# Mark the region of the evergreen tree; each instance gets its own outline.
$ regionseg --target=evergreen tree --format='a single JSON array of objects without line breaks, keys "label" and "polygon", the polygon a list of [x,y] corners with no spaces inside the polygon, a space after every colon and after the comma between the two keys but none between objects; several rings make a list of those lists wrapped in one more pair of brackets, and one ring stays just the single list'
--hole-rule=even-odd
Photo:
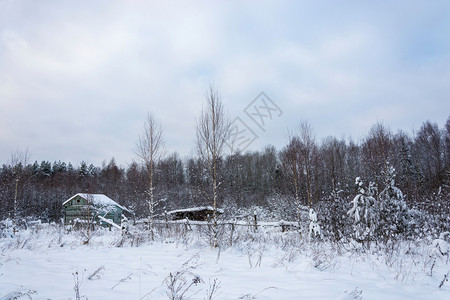
[{"label": "evergreen tree", "polygon": [[48,161],[42,161],[40,167],[40,173],[42,176],[49,177],[52,175],[52,167],[50,162]]},{"label": "evergreen tree", "polygon": [[395,169],[388,162],[385,169],[383,172],[385,188],[378,194],[379,206],[379,220],[378,235],[388,238],[395,234],[401,233],[405,231],[407,227],[408,209],[402,192],[399,188],[395,186]]},{"label": "evergreen tree", "polygon": [[359,194],[352,200],[352,208],[346,213],[353,219],[354,227],[354,236],[357,241],[369,241],[373,239],[377,228],[378,223],[377,202],[373,196],[376,189],[373,182],[369,183],[369,186],[367,190],[363,188],[363,183],[359,176],[355,180]]}]

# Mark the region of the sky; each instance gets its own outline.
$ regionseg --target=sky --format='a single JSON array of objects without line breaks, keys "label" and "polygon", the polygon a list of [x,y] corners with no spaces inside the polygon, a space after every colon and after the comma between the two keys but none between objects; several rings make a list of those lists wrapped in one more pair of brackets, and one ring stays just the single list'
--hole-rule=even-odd
[{"label": "sky", "polygon": [[394,132],[401,130],[411,133],[429,120],[443,127],[450,114],[450,1],[301,1],[66,1],[0,0],[0,165],[10,161],[11,153],[19,149],[29,149],[31,162],[45,160],[77,163],[84,161],[98,165],[114,157],[117,163],[125,166],[137,158],[134,149],[143,129],[147,113],[152,113],[163,126],[167,153],[178,152],[182,157],[195,156],[195,125],[205,103],[205,94],[210,84],[216,86],[228,116],[239,132],[252,133],[248,143],[242,145],[242,151],[262,150],[269,143],[280,149],[286,144],[289,131],[296,129],[301,121],[307,121],[312,126],[318,142],[328,136],[357,140],[363,138],[375,123],[382,122]]}]

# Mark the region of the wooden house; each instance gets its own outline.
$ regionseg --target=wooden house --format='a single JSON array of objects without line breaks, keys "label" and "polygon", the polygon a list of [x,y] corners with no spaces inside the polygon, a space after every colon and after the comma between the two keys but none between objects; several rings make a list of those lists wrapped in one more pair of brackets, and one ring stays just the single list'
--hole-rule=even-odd
[{"label": "wooden house", "polygon": [[[213,215],[214,210],[213,207],[209,206],[205,206],[201,207],[197,207],[185,209],[174,210],[167,213],[169,218],[172,220],[177,220],[188,219],[192,221],[207,221],[211,219]],[[223,210],[221,209],[217,209],[217,215],[219,215],[223,214]]]},{"label": "wooden house", "polygon": [[63,204],[65,215],[65,225],[72,225],[78,222],[87,222],[99,224],[106,226],[113,223],[120,225],[122,217],[122,213],[125,211],[131,214],[133,213],[123,206],[120,205],[105,195],[101,194],[87,194],[79,193],[66,200]]}]

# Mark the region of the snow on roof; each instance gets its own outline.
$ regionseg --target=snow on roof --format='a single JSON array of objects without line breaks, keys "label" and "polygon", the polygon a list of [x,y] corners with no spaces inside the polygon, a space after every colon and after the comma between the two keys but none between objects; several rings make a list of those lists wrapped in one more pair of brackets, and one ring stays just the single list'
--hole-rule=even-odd
[{"label": "snow on roof", "polygon": [[116,206],[123,210],[128,211],[126,212],[132,213],[131,211],[126,208],[126,207],[122,206],[110,198],[103,194],[93,194],[81,193],[77,193],[77,194],[73,196],[64,202],[63,205],[64,205],[76,197],[79,196],[87,200],[91,201],[94,205],[103,206]]},{"label": "snow on roof", "polygon": [[[201,207],[196,207],[184,209],[173,210],[168,212],[167,214],[172,214],[182,212],[194,212],[198,211],[207,210],[213,211],[215,209],[211,206],[199,206]],[[222,213],[224,212],[224,210],[219,208],[218,207],[217,212]]]}]

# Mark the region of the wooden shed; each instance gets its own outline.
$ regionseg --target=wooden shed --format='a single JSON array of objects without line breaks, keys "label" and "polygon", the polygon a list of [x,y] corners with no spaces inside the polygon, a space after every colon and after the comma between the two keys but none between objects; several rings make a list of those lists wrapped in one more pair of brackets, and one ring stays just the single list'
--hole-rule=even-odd
[{"label": "wooden shed", "polygon": [[[177,220],[188,219],[194,221],[207,221],[212,218],[214,210],[213,207],[209,206],[203,206],[201,207],[197,207],[184,209],[174,210],[167,213],[169,218],[173,220]],[[217,209],[217,214],[219,215],[223,214],[223,210],[221,209]]]},{"label": "wooden shed", "polygon": [[71,225],[79,221],[84,222],[88,221],[106,226],[109,222],[102,221],[99,217],[112,221],[116,224],[120,225],[123,211],[125,211],[131,214],[133,213],[123,206],[120,205],[116,202],[105,195],[101,194],[89,194],[79,193],[66,200],[63,204],[65,215],[65,225]]}]

